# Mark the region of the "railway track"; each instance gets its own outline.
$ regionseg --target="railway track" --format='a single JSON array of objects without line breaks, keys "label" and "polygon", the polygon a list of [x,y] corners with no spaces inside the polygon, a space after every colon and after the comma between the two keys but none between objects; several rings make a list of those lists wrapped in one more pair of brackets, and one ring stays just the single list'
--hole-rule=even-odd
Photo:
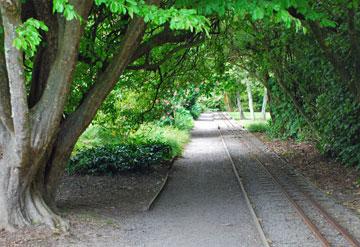
[{"label": "railway track", "polygon": [[[304,181],[294,172],[284,169],[285,164],[279,165],[280,160],[268,155],[261,149],[252,143],[246,131],[241,128],[232,122],[230,118],[223,113],[220,113],[220,118],[226,127],[224,131],[221,127],[219,130],[221,136],[227,153],[232,162],[234,171],[241,185],[243,191],[246,197],[252,197],[247,195],[243,181],[238,172],[238,166],[241,165],[243,170],[247,171],[247,176],[251,176],[257,178],[257,182],[267,185],[271,188],[271,185],[275,185],[274,189],[269,190],[267,193],[273,193],[275,197],[283,196],[290,204],[296,213],[306,225],[322,246],[351,246],[360,247],[360,243],[336,220],[316,201],[312,197],[310,191],[309,184]],[[253,166],[247,168],[246,164],[234,164],[241,162],[236,162],[231,156],[231,152],[229,151],[222,133],[231,133],[231,136],[238,139],[247,150],[250,157],[253,161]],[[263,231],[260,225],[259,231]],[[280,196],[278,190],[282,191]]]}]

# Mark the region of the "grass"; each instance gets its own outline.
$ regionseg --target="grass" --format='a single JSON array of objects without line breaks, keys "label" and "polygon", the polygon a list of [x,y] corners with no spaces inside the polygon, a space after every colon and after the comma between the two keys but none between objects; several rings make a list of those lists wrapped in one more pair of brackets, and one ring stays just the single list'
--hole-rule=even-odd
[{"label": "grass", "polygon": [[262,122],[260,123],[254,123],[247,126],[246,128],[249,132],[253,132],[254,134],[254,132],[263,133],[267,132],[268,128],[268,123],[266,122]]},{"label": "grass", "polygon": [[189,142],[190,136],[189,132],[193,125],[193,119],[189,113],[190,118],[181,116],[185,115],[178,114],[177,121],[179,125],[168,125],[162,126],[157,123],[150,123],[142,124],[138,130],[129,133],[127,136],[122,136],[109,129],[103,128],[98,125],[93,125],[82,135],[77,144],[67,168],[68,174],[91,175],[113,175],[121,172],[140,171],[145,171],[150,167],[161,163],[174,157],[182,154],[185,144]]},{"label": "grass", "polygon": [[239,112],[228,112],[229,115],[234,119],[240,122],[241,125],[243,126],[251,132],[265,132],[268,124],[267,125],[267,121],[272,117],[270,117],[270,113],[266,113],[266,120],[262,119],[262,115],[261,112],[255,112],[255,120],[252,120],[250,116],[250,112],[244,112],[245,118],[244,120],[240,120],[240,117]]}]

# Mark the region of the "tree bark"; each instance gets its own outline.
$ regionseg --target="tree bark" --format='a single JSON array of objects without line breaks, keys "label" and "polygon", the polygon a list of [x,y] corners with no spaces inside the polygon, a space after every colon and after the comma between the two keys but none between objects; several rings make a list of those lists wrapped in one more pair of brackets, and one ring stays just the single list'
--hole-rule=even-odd
[{"label": "tree bark", "polygon": [[246,84],[248,96],[249,107],[251,119],[254,120],[255,120],[254,110],[253,106],[253,102],[252,93],[250,81],[246,80]]},{"label": "tree bark", "polygon": [[238,109],[239,110],[240,120],[244,120],[245,118],[241,103],[241,99],[239,91],[236,92],[236,97]]},{"label": "tree bark", "polygon": [[44,35],[44,42],[45,44],[39,47],[34,62],[34,69],[33,67],[31,86],[29,98],[28,100],[30,109],[31,108],[36,105],[41,98],[45,89],[48,77],[49,77],[50,71],[56,58],[59,40],[57,34],[58,34],[59,24],[58,20],[52,12],[52,2],[47,0],[36,0],[37,4],[32,0],[32,4],[31,8],[33,8],[36,14],[36,19],[43,21],[49,29]]},{"label": "tree bark", "polygon": [[228,93],[225,92],[224,95],[224,101],[226,109],[228,112],[232,112],[233,110],[231,106],[231,104]]},{"label": "tree bark", "polygon": [[[4,53],[0,50],[0,121],[6,129],[8,131],[13,131],[13,125],[11,115],[10,94],[8,80],[7,72]],[[3,44],[4,40],[0,40],[1,44]]]},{"label": "tree bark", "polygon": [[[45,91],[33,109],[29,111],[25,82],[23,64],[23,53],[13,46],[13,41],[16,36],[16,29],[21,23],[21,1],[17,0],[0,1],[1,18],[4,29],[4,54],[0,53],[0,60],[5,62],[1,63],[0,88],[0,139],[0,228],[11,229],[32,224],[46,224],[53,228],[58,228],[64,230],[68,229],[68,223],[52,211],[44,201],[43,179],[39,179],[39,174],[44,174],[44,168],[52,146],[60,125],[60,121],[71,81],[71,77],[77,59],[78,47],[81,35],[81,24],[77,21],[67,22],[61,17],[60,29],[58,38],[61,43],[54,63],[48,76]],[[81,15],[91,8],[92,1],[70,1]],[[6,70],[2,65],[6,63]]]},{"label": "tree bark", "polygon": [[146,27],[144,22],[140,17],[135,17],[135,19],[130,23],[121,48],[119,52],[115,56],[103,73],[99,74],[98,78],[86,95],[79,106],[76,111],[71,114],[62,124],[48,162],[46,167],[45,178],[44,177],[46,199],[47,203],[54,205],[57,187],[73,148],[80,136],[91,122],[102,103],[118,81],[120,76],[129,64],[133,55],[141,41]]},{"label": "tree bark", "polygon": [[41,193],[39,192],[35,177],[31,171],[39,165],[41,154],[34,151],[31,147],[31,138],[30,115],[27,103],[23,65],[23,54],[11,44],[16,36],[16,28],[21,24],[20,15],[21,1],[9,0],[0,4],[4,34],[5,61],[8,80],[8,87],[6,87],[6,80],[2,82],[6,90],[2,92],[10,97],[10,108],[12,115],[12,123],[13,129],[5,130],[3,123],[0,127],[2,140],[0,143],[0,179],[1,183],[0,188],[0,227],[7,229],[11,229],[35,223],[45,223],[54,227],[67,228],[67,224],[51,211],[44,202]]},{"label": "tree bark", "polygon": [[266,120],[266,109],[268,97],[267,89],[265,86],[264,91],[263,100],[262,104],[262,108],[261,112],[263,120]]}]

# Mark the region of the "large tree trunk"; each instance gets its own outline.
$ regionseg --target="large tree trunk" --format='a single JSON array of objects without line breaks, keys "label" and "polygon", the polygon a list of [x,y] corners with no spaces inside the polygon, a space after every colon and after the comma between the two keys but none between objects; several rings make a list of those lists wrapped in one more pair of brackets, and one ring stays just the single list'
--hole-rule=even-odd
[{"label": "large tree trunk", "polygon": [[238,109],[239,110],[240,120],[246,119],[245,118],[244,113],[242,108],[240,94],[238,90],[236,93],[236,97]]},{"label": "large tree trunk", "polygon": [[[42,190],[40,181],[37,180],[36,174],[24,173],[22,168],[19,165],[19,161],[18,157],[12,150],[14,144],[10,141],[2,151],[2,159],[0,159],[0,179],[1,183],[0,190],[0,227],[10,230],[32,224],[46,224],[52,228],[56,228],[65,231],[69,227],[68,223],[50,209],[45,202],[43,198]],[[30,159],[31,166],[41,167],[42,165],[38,159]]]},{"label": "large tree trunk", "polygon": [[263,100],[262,104],[262,108],[261,112],[263,120],[266,120],[266,109],[268,97],[267,89],[265,86],[264,91]]},{"label": "large tree trunk", "polygon": [[[76,61],[81,34],[81,24],[77,21],[67,22],[60,17],[59,29],[61,30],[58,36],[60,46],[54,64],[51,68],[46,85],[46,92],[33,109],[29,109],[25,84],[23,61],[23,53],[12,45],[16,35],[16,29],[21,23],[21,1],[17,0],[0,1],[1,18],[4,31],[4,54],[0,53],[1,70],[0,79],[0,165],[0,228],[12,229],[32,224],[45,224],[51,227],[64,230],[68,229],[68,223],[52,211],[44,201],[43,179],[45,166],[60,126],[60,122],[66,100],[66,96],[69,92],[72,75]],[[90,11],[92,1],[73,2],[79,14]],[[5,69],[2,64],[6,64]]]},{"label": "large tree trunk", "polygon": [[250,81],[246,80],[246,84],[248,96],[249,105],[250,115],[252,120],[255,120],[254,110],[253,106],[253,102],[252,93]]}]

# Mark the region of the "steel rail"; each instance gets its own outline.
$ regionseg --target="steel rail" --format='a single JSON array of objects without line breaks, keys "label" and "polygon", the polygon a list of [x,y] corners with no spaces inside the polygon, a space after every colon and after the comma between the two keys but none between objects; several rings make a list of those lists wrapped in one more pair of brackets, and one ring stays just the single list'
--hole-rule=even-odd
[{"label": "steel rail", "polygon": [[[356,247],[360,247],[360,243],[343,227],[318,203],[307,193],[298,187],[297,189],[311,202],[314,207],[318,210],[328,223],[332,225],[352,246]],[[272,174],[268,168],[264,165],[262,161],[255,156],[251,154],[254,159],[259,163],[276,182],[289,200],[294,206],[297,211],[299,207],[301,216],[304,220],[304,222],[306,218],[306,223],[311,229],[318,238],[323,242],[324,246],[330,246],[330,244],[313,222],[307,217],[305,213],[297,203],[292,199],[290,195],[286,190],[281,184],[279,180]],[[228,119],[224,113],[221,113],[224,119],[226,119],[234,129],[232,130],[243,130],[235,125]],[[250,151],[250,146],[246,143],[245,144]],[[261,152],[261,149],[255,146],[253,146],[257,149]],[[242,136],[247,138],[244,134]],[[305,217],[303,218],[302,213]],[[229,126],[228,124],[225,125]]]},{"label": "steel rail", "polygon": [[[325,247],[329,247],[331,246],[328,240],[326,239],[318,228],[310,219],[305,213],[299,205],[293,200],[289,194],[283,187],[275,177],[265,168],[265,171],[279,188],[286,198],[291,204],[295,209],[295,210],[300,217],[304,222],[310,229],[316,237],[322,244]],[[257,158],[252,156],[252,158],[259,162]],[[224,121],[227,126],[229,126],[225,121]],[[223,117],[227,120],[225,116]]]},{"label": "steel rail", "polygon": [[246,203],[254,222],[261,239],[262,242],[265,247],[270,247],[269,243],[266,237],[262,227],[257,216],[246,191],[241,178],[238,172],[234,162],[230,154],[222,134],[219,128],[218,129],[219,135],[221,138],[223,146],[232,166],[232,169],[238,182],[245,199]]}]

